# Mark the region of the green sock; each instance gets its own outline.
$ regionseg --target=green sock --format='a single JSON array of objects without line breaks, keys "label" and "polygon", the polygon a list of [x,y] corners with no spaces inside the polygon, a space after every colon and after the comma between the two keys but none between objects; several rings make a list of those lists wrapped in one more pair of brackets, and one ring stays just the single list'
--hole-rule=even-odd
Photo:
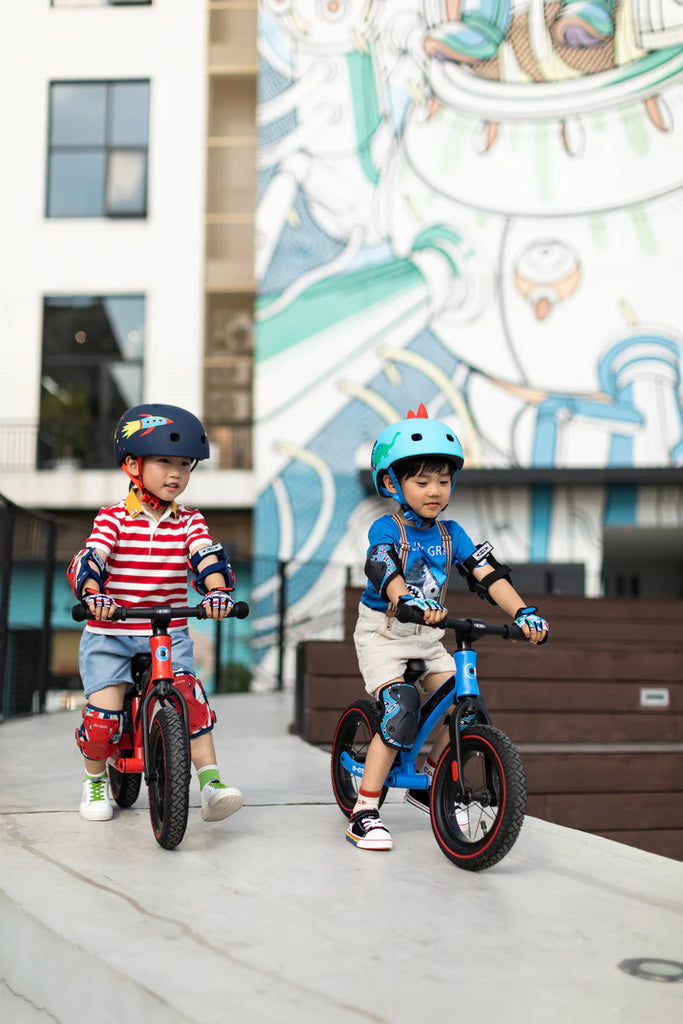
[{"label": "green sock", "polygon": [[208,765],[198,770],[198,776],[200,787],[202,790],[207,783],[212,782],[219,788],[226,788],[220,781],[220,774],[217,765]]}]

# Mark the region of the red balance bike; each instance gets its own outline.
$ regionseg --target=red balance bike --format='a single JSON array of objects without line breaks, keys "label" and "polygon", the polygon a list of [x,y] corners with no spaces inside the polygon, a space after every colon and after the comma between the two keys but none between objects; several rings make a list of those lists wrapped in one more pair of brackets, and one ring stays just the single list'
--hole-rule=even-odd
[{"label": "red balance bike", "polygon": [[[190,761],[190,739],[187,703],[181,690],[173,685],[174,673],[170,656],[171,648],[170,621],[179,618],[206,619],[202,605],[192,607],[163,605],[145,609],[117,607],[112,620],[141,619],[151,621],[152,634],[149,638],[150,652],[135,655],[131,664],[133,682],[124,698],[125,728],[117,755],[109,758],[107,764],[112,795],[119,807],[130,808],[137,800],[143,775],[147,785],[151,824],[157,842],[166,849],[175,849],[182,840],[186,830],[189,810]],[[244,618],[250,613],[246,602],[236,602],[229,613],[231,617]],[[91,617],[84,604],[77,604],[72,609],[73,620],[81,622]]]}]

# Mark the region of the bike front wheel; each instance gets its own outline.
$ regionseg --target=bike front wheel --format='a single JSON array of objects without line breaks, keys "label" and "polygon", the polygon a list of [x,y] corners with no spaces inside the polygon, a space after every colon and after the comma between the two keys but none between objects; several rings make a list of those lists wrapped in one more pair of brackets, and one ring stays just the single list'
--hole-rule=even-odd
[{"label": "bike front wheel", "polygon": [[149,738],[148,794],[151,823],[157,842],[166,849],[175,849],[182,840],[187,826],[189,806],[190,763],[188,741],[182,718],[175,707],[167,706],[159,709],[152,720]]},{"label": "bike front wheel", "polygon": [[431,789],[431,820],[434,834],[443,854],[464,870],[479,871],[495,865],[511,850],[522,828],[527,802],[527,784],[521,757],[509,738],[491,725],[467,726],[461,737],[462,776],[458,783],[458,767],[454,749],[450,745],[445,748],[435,771]]},{"label": "bike front wheel", "polygon": [[[356,763],[364,765],[370,743],[379,726],[381,717],[377,702],[371,699],[361,699],[345,709],[338,722],[334,738],[331,757],[331,773],[334,796],[341,810],[347,817],[351,816],[357,798],[361,777],[350,772],[342,763],[342,754],[347,753]],[[387,794],[387,788],[383,787],[379,803],[382,804]]]}]

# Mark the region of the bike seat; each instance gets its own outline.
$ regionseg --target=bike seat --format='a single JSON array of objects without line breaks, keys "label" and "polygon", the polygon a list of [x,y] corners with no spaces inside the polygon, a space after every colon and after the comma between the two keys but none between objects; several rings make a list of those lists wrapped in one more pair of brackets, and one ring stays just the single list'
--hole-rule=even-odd
[{"label": "bike seat", "polygon": [[145,673],[151,666],[151,654],[147,653],[138,653],[133,656],[131,663],[131,670],[133,679],[136,684],[140,684],[142,678]]},{"label": "bike seat", "polygon": [[404,678],[407,683],[415,683],[425,671],[426,667],[424,660],[420,659],[409,659],[406,664],[406,667],[404,673]]}]

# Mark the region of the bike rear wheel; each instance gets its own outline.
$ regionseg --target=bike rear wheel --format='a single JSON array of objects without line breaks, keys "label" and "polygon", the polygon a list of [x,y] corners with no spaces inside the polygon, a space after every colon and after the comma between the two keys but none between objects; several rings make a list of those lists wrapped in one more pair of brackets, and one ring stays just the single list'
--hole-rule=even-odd
[{"label": "bike rear wheel", "polygon": [[[137,800],[141,785],[142,773],[123,773],[108,764],[109,779],[112,796],[119,807],[130,808]],[[126,716],[127,728],[119,746],[119,756],[125,757],[133,755],[134,749],[132,737],[134,728],[132,702],[130,696],[126,695],[124,702],[124,712]]]},{"label": "bike rear wheel", "polygon": [[[331,757],[331,773],[333,790],[336,801],[345,816],[350,817],[356,801],[361,778],[351,773],[341,763],[342,754],[346,752],[357,762],[364,764],[370,743],[379,726],[381,715],[377,702],[371,699],[361,699],[345,709],[338,722],[334,738]],[[379,803],[382,804],[387,794],[387,788],[383,787]]]},{"label": "bike rear wheel", "polygon": [[510,851],[520,832],[526,811],[527,795],[526,777],[520,755],[508,737],[492,725],[467,726],[461,737],[462,785],[464,796],[457,786],[457,761],[454,750],[450,745],[445,748],[435,771],[431,789],[431,819],[434,835],[443,853],[458,866],[466,870],[479,871],[495,865]]},{"label": "bike rear wheel", "polygon": [[113,798],[119,807],[126,808],[133,806],[137,799],[140,791],[142,777],[141,773],[121,773],[109,764],[108,769],[111,793]]},{"label": "bike rear wheel", "polygon": [[182,717],[173,705],[159,708],[152,720],[149,739],[149,771],[148,794],[151,823],[157,842],[166,849],[175,849],[182,840],[187,826],[189,806],[190,762],[188,741]]}]

